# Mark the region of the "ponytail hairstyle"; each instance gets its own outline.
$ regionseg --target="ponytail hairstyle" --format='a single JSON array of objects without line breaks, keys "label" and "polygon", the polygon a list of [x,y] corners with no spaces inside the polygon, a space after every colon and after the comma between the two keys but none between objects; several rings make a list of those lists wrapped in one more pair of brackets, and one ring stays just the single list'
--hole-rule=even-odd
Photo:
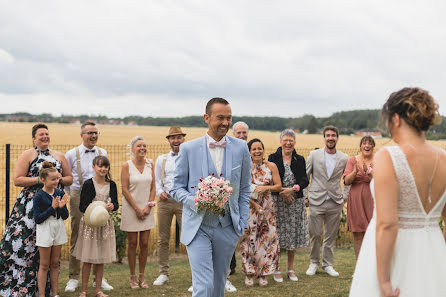
[{"label": "ponytail hairstyle", "polygon": [[105,156],[97,156],[93,159],[92,164],[93,165],[100,167],[104,167],[102,166],[108,167],[108,171],[105,177],[106,181],[109,182],[111,181],[110,164],[110,163],[109,159]]},{"label": "ponytail hairstyle", "polygon": [[42,166],[39,175],[40,179],[44,180],[45,179],[48,177],[49,173],[53,172],[57,172],[57,169],[55,168],[53,163],[49,161],[44,161],[42,164]]}]

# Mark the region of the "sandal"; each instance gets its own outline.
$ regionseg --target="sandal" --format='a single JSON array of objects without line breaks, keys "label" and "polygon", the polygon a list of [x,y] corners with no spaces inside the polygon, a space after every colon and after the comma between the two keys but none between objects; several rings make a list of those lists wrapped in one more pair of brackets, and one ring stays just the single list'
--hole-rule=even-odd
[{"label": "sandal", "polygon": [[[148,284],[145,282],[144,277],[144,273],[140,273],[139,276],[139,286],[144,289],[145,289],[149,288]],[[141,279],[142,277],[142,281]]]},{"label": "sandal", "polygon": [[105,294],[101,291],[97,291],[99,292],[96,292],[96,297],[108,297],[110,296]]},{"label": "sandal", "polygon": [[275,272],[274,273],[273,278],[275,282],[282,283],[283,281],[282,273],[279,271]]},{"label": "sandal", "polygon": [[87,295],[87,293],[85,292],[81,292],[79,296],[80,297],[86,297]]},{"label": "sandal", "polygon": [[267,282],[266,276],[261,276],[259,279],[259,285],[260,287],[264,287],[268,285],[268,280]]},{"label": "sandal", "polygon": [[247,275],[245,278],[245,284],[247,287],[251,287],[255,284],[254,283],[252,276],[251,277],[250,279]]},{"label": "sandal", "polygon": [[[292,281],[298,281],[298,277],[296,275],[294,270],[288,270],[287,273],[287,277]],[[294,276],[290,276],[290,274],[294,274]]]},{"label": "sandal", "polygon": [[138,283],[136,279],[136,276],[135,275],[131,275],[130,278],[129,282],[131,289],[138,289],[139,287]]}]

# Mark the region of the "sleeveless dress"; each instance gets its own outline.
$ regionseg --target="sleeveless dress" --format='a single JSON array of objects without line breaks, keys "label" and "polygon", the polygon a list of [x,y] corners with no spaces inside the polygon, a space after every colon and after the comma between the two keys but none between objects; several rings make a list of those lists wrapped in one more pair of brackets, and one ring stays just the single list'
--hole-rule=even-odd
[{"label": "sleeveless dress", "polygon": [[[397,145],[392,147],[386,147],[390,154],[397,177],[399,188],[398,208],[399,228],[395,244],[390,276],[392,287],[400,289],[400,297],[417,297],[424,296],[435,297],[446,296],[446,284],[444,272],[446,271],[446,243],[439,225],[440,217],[446,203],[446,191],[429,213],[425,212],[420,200],[414,178],[404,153]],[[380,296],[379,284],[377,277],[376,250],[376,211],[370,223],[365,235],[358,259],[350,293],[350,297],[376,297]],[[374,195],[373,186],[374,180],[371,181],[372,195]]]},{"label": "sleeveless dress", "polygon": [[[147,159],[142,173],[137,169],[131,159],[127,161],[129,168],[129,191],[136,203],[138,207],[142,209],[146,207],[148,200],[149,202],[152,180],[152,168],[153,164],[151,159]],[[147,215],[144,220],[138,219],[134,210],[125,197],[122,199],[121,222],[121,230],[128,232],[137,232],[149,230],[155,228],[155,212],[153,207],[148,217]]]},{"label": "sleeveless dress", "polygon": [[[279,268],[280,252],[279,241],[276,228],[276,219],[274,203],[271,193],[269,192],[258,196],[257,202],[264,210],[263,214],[256,212],[254,208],[250,206],[248,221],[248,227],[241,238],[240,246],[240,250],[242,258],[242,271],[247,275],[252,275],[258,277],[273,274]],[[264,163],[260,165],[254,165],[251,172],[252,183],[256,185],[269,185],[272,181],[272,176],[271,171]]]},{"label": "sleeveless dress", "polygon": [[[114,227],[112,217],[109,218],[105,226],[101,227],[93,227],[87,226],[84,222],[83,216],[80,221],[78,238],[72,255],[82,262],[97,264],[110,263],[116,260],[116,247]],[[97,183],[93,178],[94,189],[95,187],[96,197],[91,201],[102,201],[109,204],[111,201],[110,194],[110,184],[108,183],[101,185]]]},{"label": "sleeveless dress", "polygon": [[[0,296],[38,296],[37,274],[39,267],[39,253],[36,245],[36,225],[33,214],[33,196],[44,186],[41,184],[23,188],[19,195],[6,225],[0,245]],[[58,171],[62,173],[62,167],[60,162],[50,155],[49,150],[42,151],[35,147],[38,154],[36,158],[31,162],[28,170],[27,177],[38,177],[43,161],[48,161],[52,162]],[[47,286],[47,294],[49,294],[49,280]],[[64,187],[60,186],[61,190]]]}]

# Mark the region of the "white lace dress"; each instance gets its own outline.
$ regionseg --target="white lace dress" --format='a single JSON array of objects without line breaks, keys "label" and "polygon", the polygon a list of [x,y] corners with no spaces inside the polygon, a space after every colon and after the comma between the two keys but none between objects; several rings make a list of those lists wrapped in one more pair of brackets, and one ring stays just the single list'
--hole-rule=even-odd
[{"label": "white lace dress", "polygon": [[[399,186],[398,210],[399,228],[393,255],[391,269],[391,282],[394,288],[400,288],[400,297],[421,297],[425,296],[434,297],[446,296],[446,243],[439,225],[439,220],[446,203],[446,194],[445,192],[429,213],[425,212],[418,195],[415,181],[404,153],[398,146],[386,147],[389,152],[393,162]],[[377,275],[376,252],[376,212],[374,214],[365,235],[357,262],[350,293],[350,297],[379,297],[380,293]],[[373,179],[370,185],[374,197]]]}]

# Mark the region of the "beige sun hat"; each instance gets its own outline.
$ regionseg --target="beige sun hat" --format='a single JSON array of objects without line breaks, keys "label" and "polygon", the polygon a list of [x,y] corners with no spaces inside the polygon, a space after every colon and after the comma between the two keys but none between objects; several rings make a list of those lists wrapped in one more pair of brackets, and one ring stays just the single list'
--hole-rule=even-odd
[{"label": "beige sun hat", "polygon": [[93,201],[87,208],[84,214],[84,220],[85,224],[91,227],[102,227],[106,225],[108,220],[110,217],[110,215],[106,208],[106,204],[102,201]]},{"label": "beige sun hat", "polygon": [[167,138],[171,137],[169,136],[181,135],[186,136],[186,134],[182,131],[180,126],[172,126],[171,128],[170,126],[169,133],[166,137]]}]

